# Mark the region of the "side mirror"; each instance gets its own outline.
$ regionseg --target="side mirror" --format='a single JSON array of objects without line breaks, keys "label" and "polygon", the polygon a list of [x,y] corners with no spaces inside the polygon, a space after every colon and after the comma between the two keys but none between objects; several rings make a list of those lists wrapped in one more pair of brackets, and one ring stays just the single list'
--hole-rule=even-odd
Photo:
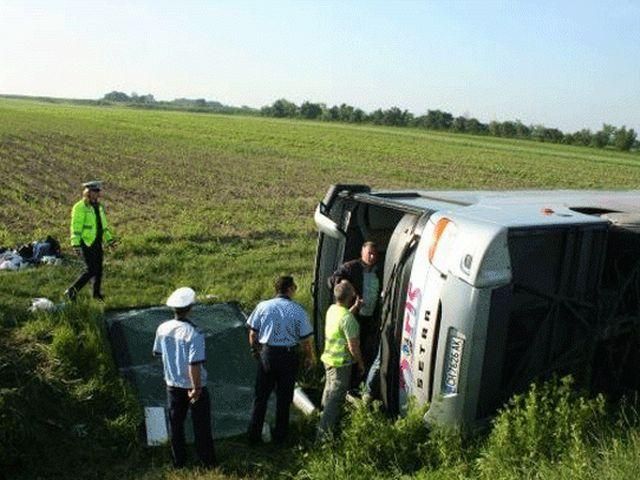
[{"label": "side mirror", "polygon": [[343,232],[335,222],[325,215],[322,212],[321,208],[322,204],[318,204],[315,211],[314,216],[314,220],[320,232],[325,234],[333,238],[340,240],[346,237],[345,233]]}]

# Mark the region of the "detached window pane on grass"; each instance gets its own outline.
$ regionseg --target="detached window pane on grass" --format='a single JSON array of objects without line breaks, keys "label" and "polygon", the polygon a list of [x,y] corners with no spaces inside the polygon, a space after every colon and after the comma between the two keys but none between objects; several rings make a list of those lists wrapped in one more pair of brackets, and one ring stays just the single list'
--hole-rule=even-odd
[{"label": "detached window pane on grass", "polygon": [[[215,438],[223,438],[245,433],[249,420],[256,366],[248,348],[244,314],[235,303],[223,303],[211,305],[195,305],[188,318],[205,334],[208,380],[207,384],[212,400],[213,431]],[[156,330],[161,323],[174,317],[171,309],[163,306],[113,311],[105,313],[109,336],[117,366],[123,376],[132,382],[142,407],[166,407],[166,397],[161,358],[152,356],[152,348]],[[191,423],[189,418],[185,424],[188,438],[192,438]]]}]

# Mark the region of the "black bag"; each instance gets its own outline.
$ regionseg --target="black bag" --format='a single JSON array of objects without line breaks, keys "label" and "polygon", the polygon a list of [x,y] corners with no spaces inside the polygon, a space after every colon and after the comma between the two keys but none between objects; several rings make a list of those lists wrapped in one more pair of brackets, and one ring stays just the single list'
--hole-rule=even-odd
[{"label": "black bag", "polygon": [[49,235],[48,235],[44,241],[50,245],[50,254],[56,256],[56,257],[60,257],[61,253],[61,247],[59,242],[53,237]]},{"label": "black bag", "polygon": [[17,249],[17,253],[24,259],[31,259],[33,256],[33,245],[31,244],[26,244],[19,246]]}]

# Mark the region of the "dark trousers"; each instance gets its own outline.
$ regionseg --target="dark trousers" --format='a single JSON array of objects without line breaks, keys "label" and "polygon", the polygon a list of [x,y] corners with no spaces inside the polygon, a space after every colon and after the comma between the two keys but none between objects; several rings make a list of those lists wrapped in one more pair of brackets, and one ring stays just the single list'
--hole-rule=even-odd
[{"label": "dark trousers", "polygon": [[276,394],[276,422],[273,437],[274,442],[281,442],[287,437],[290,407],[293,397],[295,381],[299,361],[297,348],[263,346],[260,355],[255,386],[255,395],[250,423],[248,431],[248,437],[251,442],[256,442],[260,440],[270,394],[275,388]]},{"label": "dark trousers", "polygon": [[175,467],[183,467],[186,462],[186,448],[184,426],[187,411],[191,409],[196,451],[200,461],[204,466],[211,467],[216,463],[213,440],[211,430],[210,398],[207,388],[203,388],[200,396],[195,403],[191,403],[186,389],[167,386],[167,403],[169,411],[171,447]]},{"label": "dark trousers", "polygon": [[86,267],[86,270],[81,274],[70,288],[75,294],[81,289],[91,280],[93,280],[93,296],[96,297],[101,295],[101,285],[103,269],[103,252],[102,243],[98,239],[90,246],[86,246],[83,242],[81,246]]},{"label": "dark trousers", "polygon": [[376,317],[370,316],[361,316],[357,315],[356,318],[360,327],[360,347],[365,369],[364,374],[360,376],[357,366],[353,366],[350,389],[357,389],[362,382],[367,378],[367,374],[373,363],[376,358],[379,347],[380,340],[379,327],[379,321]]}]

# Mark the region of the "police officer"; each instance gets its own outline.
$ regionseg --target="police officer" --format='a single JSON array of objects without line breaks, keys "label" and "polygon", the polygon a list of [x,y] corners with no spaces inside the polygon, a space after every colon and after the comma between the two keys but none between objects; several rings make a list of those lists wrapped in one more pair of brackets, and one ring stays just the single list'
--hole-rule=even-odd
[{"label": "police officer", "polygon": [[93,280],[93,299],[104,300],[101,290],[101,285],[103,269],[103,240],[110,246],[114,246],[114,239],[113,234],[107,222],[104,208],[100,201],[102,185],[100,181],[91,181],[83,184],[83,198],[73,206],[71,216],[71,244],[78,257],[82,257],[86,265],[86,269],[76,280],[72,286],[65,291],[65,295],[69,300],[74,301],[79,291],[89,280]]},{"label": "police officer", "polygon": [[301,343],[306,357],[306,366],[310,367],[314,362],[314,351],[312,341],[312,329],[307,314],[301,305],[293,301],[297,288],[292,276],[280,276],[275,283],[276,297],[259,303],[248,319],[250,348],[255,357],[259,360],[255,385],[255,395],[248,433],[249,443],[254,444],[260,442],[269,397],[274,387],[276,391],[276,421],[272,436],[275,443],[281,443],[287,438],[290,406],[293,398],[295,379],[298,368],[299,359],[298,344]]},{"label": "police officer", "polygon": [[195,291],[188,287],[183,287],[176,290],[169,296],[166,305],[173,308],[175,315],[174,319],[166,321],[157,328],[153,349],[153,354],[162,357],[167,394],[167,402],[169,411],[171,446],[175,468],[182,468],[186,462],[184,423],[187,411],[191,409],[196,451],[200,461],[206,467],[212,467],[216,464],[213,440],[211,432],[211,417],[209,393],[206,387],[207,373],[204,367],[205,361],[205,341],[204,336],[187,317],[195,300]]}]

